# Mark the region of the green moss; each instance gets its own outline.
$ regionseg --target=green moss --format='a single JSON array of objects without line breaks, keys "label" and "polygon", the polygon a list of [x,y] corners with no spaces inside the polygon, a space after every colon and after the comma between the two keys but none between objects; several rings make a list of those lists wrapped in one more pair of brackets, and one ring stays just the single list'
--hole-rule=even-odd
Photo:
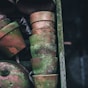
[{"label": "green moss", "polygon": [[[41,60],[40,63],[38,64],[38,66],[36,66],[36,67],[32,66],[33,67],[33,72],[34,72],[34,74],[46,74],[46,73],[56,73],[56,70],[57,70],[57,58],[56,57],[53,57],[51,55],[42,55],[40,56]],[[53,63],[55,63],[53,64]],[[54,65],[54,64],[56,64]],[[37,59],[37,58],[36,58]]]},{"label": "green moss", "polygon": [[[55,43],[55,37],[54,34],[51,35],[49,34],[48,36],[46,35],[41,34],[41,35],[37,35],[37,34],[33,35],[29,37],[30,44],[33,46],[33,45],[38,44],[43,42],[44,45],[45,43],[51,43],[54,44]],[[48,39],[51,38],[51,40]],[[50,35],[50,36],[49,35]]]},{"label": "green moss", "polygon": [[[30,46],[31,54],[34,59],[34,57],[38,57],[42,54],[44,53],[39,53],[37,52],[41,49],[45,49],[43,50],[48,51],[56,52],[56,46],[48,43],[45,44],[41,43],[39,44],[37,44],[33,46]],[[47,54],[48,54],[48,53],[47,52]]]},{"label": "green moss", "polygon": [[19,27],[19,24],[17,22],[13,22],[11,23],[10,23],[2,28],[1,30],[0,28],[0,32],[5,34],[5,35],[9,32],[13,30],[14,30],[14,29]]}]

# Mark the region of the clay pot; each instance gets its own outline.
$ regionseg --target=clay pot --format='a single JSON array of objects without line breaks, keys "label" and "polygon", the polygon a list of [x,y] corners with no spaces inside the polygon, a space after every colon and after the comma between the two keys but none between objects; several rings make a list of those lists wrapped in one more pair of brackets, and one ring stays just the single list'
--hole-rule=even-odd
[{"label": "clay pot", "polygon": [[31,60],[33,72],[35,75],[38,74],[49,74],[56,73],[57,69],[57,61],[58,61],[57,57],[53,57],[50,55],[41,55],[40,58],[32,58]]},{"label": "clay pot", "polygon": [[58,79],[58,75],[56,74],[49,74],[47,75],[33,75],[34,82],[35,88],[57,88],[57,84],[58,80],[56,79]]},{"label": "clay pot", "polygon": [[30,88],[30,83],[28,77],[28,73],[23,69],[25,68],[22,68],[19,64],[12,62],[3,61],[1,62],[0,63],[0,87],[3,88]]},{"label": "clay pot", "polygon": [[0,29],[4,27],[5,26],[10,23],[10,20],[7,18],[3,18],[5,19],[0,20]]},{"label": "clay pot", "polygon": [[49,33],[49,32],[54,34],[55,32],[54,28],[50,27],[42,27],[44,28],[40,28],[36,29],[37,28],[33,29],[32,30],[32,34],[38,34],[39,35],[45,33]]},{"label": "clay pot", "polygon": [[39,21],[44,21],[42,20],[47,21],[53,21],[54,22],[55,21],[54,14],[53,12],[47,11],[37,11],[39,12],[35,12],[30,15],[30,23],[32,24]]},{"label": "clay pot", "polygon": [[32,58],[38,57],[42,55],[46,55],[51,54],[52,56],[56,56],[56,45],[55,45],[48,43],[41,42],[41,43],[36,44],[32,46],[30,46],[30,47]]},{"label": "clay pot", "polygon": [[0,50],[1,50],[5,53],[6,53],[8,57],[11,57],[15,55],[25,48],[26,46],[20,31],[19,30],[18,26],[19,28],[19,26],[17,22],[13,22],[9,24],[4,27],[0,30]]},{"label": "clay pot", "polygon": [[54,28],[54,22],[52,21],[45,20],[42,20],[35,22],[31,25],[33,30],[34,29],[36,28],[37,29],[41,28],[50,27]]},{"label": "clay pot", "polygon": [[50,33],[48,32],[52,33],[55,33],[54,25],[53,22],[49,21],[38,21],[40,22],[36,22],[32,24],[32,34],[37,34]]},{"label": "clay pot", "polygon": [[46,43],[55,44],[55,35],[52,33],[53,34],[49,33],[44,33],[42,34],[38,34],[40,35],[35,34],[29,37],[30,44],[33,46],[33,45],[38,44],[44,42],[42,43]]}]

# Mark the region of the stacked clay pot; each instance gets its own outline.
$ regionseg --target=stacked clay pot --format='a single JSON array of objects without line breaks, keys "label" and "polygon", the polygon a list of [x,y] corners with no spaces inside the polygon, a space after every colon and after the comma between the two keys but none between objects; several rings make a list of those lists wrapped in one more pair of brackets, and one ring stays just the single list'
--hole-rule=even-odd
[{"label": "stacked clay pot", "polygon": [[1,51],[9,58],[10,58],[18,53],[26,47],[25,43],[21,34],[20,30],[19,29],[19,25],[16,21],[12,22],[10,22],[10,21],[6,16],[2,15],[0,15],[0,51]]},{"label": "stacked clay pot", "polygon": [[[56,48],[55,39],[56,41],[55,36],[54,21],[55,23],[54,17],[54,13],[49,11],[37,11],[39,12],[35,12],[30,15],[30,21],[32,29],[32,34],[29,39],[30,41],[30,47],[32,58],[31,60],[33,72],[34,74],[33,76],[35,83],[36,88],[56,88],[57,81],[57,77],[58,75],[56,74],[57,66]],[[49,85],[52,84],[52,86]]]}]

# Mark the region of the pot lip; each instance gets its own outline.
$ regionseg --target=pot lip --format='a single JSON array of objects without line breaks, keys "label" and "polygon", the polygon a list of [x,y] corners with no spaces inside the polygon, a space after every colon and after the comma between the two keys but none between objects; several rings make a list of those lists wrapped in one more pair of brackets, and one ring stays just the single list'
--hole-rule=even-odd
[{"label": "pot lip", "polygon": [[45,12],[49,14],[54,14],[54,12],[47,10],[41,10],[39,11],[35,11],[30,14],[30,16],[37,14],[42,13],[44,12],[45,14]]},{"label": "pot lip", "polygon": [[[54,12],[50,11],[36,11],[30,14],[30,23],[33,24],[34,22],[43,21],[51,21],[55,22],[55,19]],[[50,14],[52,19],[48,18],[47,19],[47,15],[48,17]],[[39,16],[39,14],[40,14],[40,15]],[[42,16],[42,14],[43,14],[43,15]]]},{"label": "pot lip", "polygon": [[41,74],[37,75],[33,75],[33,77],[38,77],[41,76],[39,77],[43,76],[47,76],[45,77],[50,76],[58,76],[58,74]]},{"label": "pot lip", "polygon": [[14,22],[12,22],[8,24],[2,28],[1,27],[0,32],[6,33],[4,35],[0,36],[0,40],[2,38],[10,32],[20,26],[19,25],[15,20]]},{"label": "pot lip", "polygon": [[52,20],[40,20],[36,21],[30,24],[33,25],[37,23],[39,24],[40,23],[50,23],[50,22],[54,24],[55,22]]}]

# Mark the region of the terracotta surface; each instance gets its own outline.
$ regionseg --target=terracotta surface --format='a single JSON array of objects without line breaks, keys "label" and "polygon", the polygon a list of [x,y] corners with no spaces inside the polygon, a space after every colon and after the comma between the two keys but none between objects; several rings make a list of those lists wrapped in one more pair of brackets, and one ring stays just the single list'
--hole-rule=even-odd
[{"label": "terracotta surface", "polygon": [[45,75],[33,75],[34,82],[35,88],[57,88],[57,83],[58,75],[56,74],[49,74]]},{"label": "terracotta surface", "polygon": [[32,25],[32,29],[36,29],[34,28],[38,29],[39,28],[50,27],[54,28],[54,23],[55,22],[46,20],[42,20],[40,21],[34,22]]},{"label": "terracotta surface", "polygon": [[54,14],[53,12],[47,11],[38,11],[40,12],[35,12],[30,15],[30,22],[31,24],[38,21],[44,20],[55,21]]},{"label": "terracotta surface", "polygon": [[[9,57],[13,57],[12,56],[17,54],[18,53],[23,49],[26,47],[25,43],[22,36],[20,30],[19,32],[19,28],[14,26],[15,23],[13,21],[13,25],[9,26],[6,26],[0,30],[0,38],[1,36],[0,43],[0,49],[5,53],[7,53],[5,54]],[[14,29],[13,30],[13,28],[14,28]]]}]

